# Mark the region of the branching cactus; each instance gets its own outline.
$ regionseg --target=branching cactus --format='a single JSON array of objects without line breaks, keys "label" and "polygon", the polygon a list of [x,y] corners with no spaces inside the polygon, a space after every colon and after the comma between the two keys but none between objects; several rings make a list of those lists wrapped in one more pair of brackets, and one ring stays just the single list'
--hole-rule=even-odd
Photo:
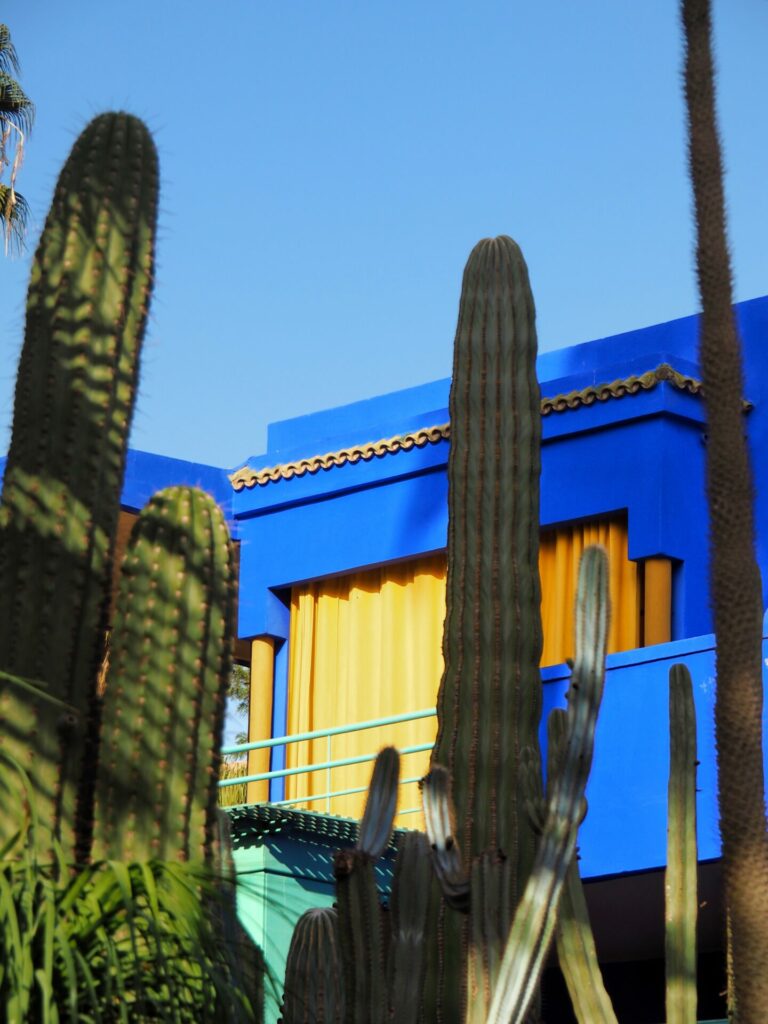
[{"label": "branching cactus", "polygon": [[[389,844],[396,809],[400,759],[394,748],[385,748],[377,758],[357,842],[354,849],[339,851],[335,859],[337,913],[310,911],[300,919],[293,937],[286,968],[282,1024],[359,1024],[383,1024],[394,1019],[399,1024],[417,1024],[421,1021],[420,1000],[425,968],[425,929],[429,911],[431,868],[429,847],[425,835],[413,832],[401,838],[388,910],[382,907],[373,867]],[[327,976],[329,963],[338,965],[338,990]]]},{"label": "branching cactus", "polygon": [[[104,613],[127,442],[154,266],[154,240],[158,193],[158,166],[154,144],[143,122],[123,113],[97,117],[78,139],[61,174],[32,267],[24,343],[17,381],[12,434],[0,509],[0,737],[7,752],[23,765],[31,780],[39,816],[57,833],[68,856],[74,857],[77,794],[88,744],[89,711],[105,628]],[[0,823],[0,842],[16,824],[6,816]],[[32,680],[39,688],[37,694],[8,677]]]}]

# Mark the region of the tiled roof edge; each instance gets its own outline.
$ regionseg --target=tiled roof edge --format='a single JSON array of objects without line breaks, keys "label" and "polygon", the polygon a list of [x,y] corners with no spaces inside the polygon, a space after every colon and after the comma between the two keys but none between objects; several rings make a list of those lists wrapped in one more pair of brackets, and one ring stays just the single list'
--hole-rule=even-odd
[{"label": "tiled roof edge", "polygon": [[[373,458],[434,444],[450,438],[450,424],[446,423],[372,442],[352,446],[328,453],[255,470],[246,465],[229,476],[230,482],[236,491],[281,480],[288,480],[362,460],[367,462]],[[545,416],[628,396],[652,389],[662,382],[667,382],[677,389],[695,395],[702,394],[703,387],[701,381],[682,373],[665,363],[652,370],[608,383],[590,386],[541,400],[541,415]]]}]

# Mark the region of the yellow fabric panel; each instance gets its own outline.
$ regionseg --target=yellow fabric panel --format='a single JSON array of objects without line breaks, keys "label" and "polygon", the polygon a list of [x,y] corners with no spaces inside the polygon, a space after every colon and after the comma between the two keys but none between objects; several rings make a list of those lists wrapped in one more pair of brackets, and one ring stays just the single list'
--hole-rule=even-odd
[{"label": "yellow fabric panel", "polygon": [[541,575],[543,644],[542,665],[556,665],[573,656],[573,612],[579,561],[584,548],[591,544],[601,544],[606,548],[609,560],[609,587],[612,613],[607,652],[632,649],[640,646],[640,598],[638,565],[628,559],[628,534],[625,520],[604,519],[543,531],[540,541],[539,567]]},{"label": "yellow fabric panel", "polygon": [[[295,734],[392,715],[434,706],[443,666],[442,655],[446,562],[444,554],[295,587],[292,594],[289,664],[288,734]],[[573,608],[579,559],[586,544],[599,543],[607,548],[610,567],[610,593],[613,611],[608,651],[631,649],[640,645],[638,567],[627,559],[628,540],[625,520],[603,520],[543,532],[540,549],[544,645],[542,665],[557,664],[573,655]],[[404,747],[433,741],[436,730],[435,718],[332,737],[287,746],[288,768],[371,753],[388,744]],[[372,765],[368,763],[286,778],[286,798],[309,797],[329,791],[367,786]],[[362,813],[364,793],[332,799],[330,812],[354,818]],[[428,752],[403,758],[402,777],[419,777],[427,770]],[[402,789],[400,809],[419,806],[418,789],[414,783]],[[420,813],[399,817],[398,824],[419,827]],[[299,805],[320,811],[329,809],[326,800],[308,801]]]},{"label": "yellow fabric panel", "polygon": [[[433,707],[442,671],[442,635],[445,601],[445,555],[438,555],[293,588],[289,656],[288,734],[295,734]],[[378,751],[383,745],[394,744],[400,748],[434,741],[437,720],[432,718],[330,738],[294,744],[287,747],[287,767],[357,756]],[[368,785],[372,763],[355,766],[286,778],[286,799]],[[364,793],[331,800],[330,812],[351,817],[361,816]],[[429,752],[404,756],[401,766],[401,776],[418,778],[427,771]],[[400,809],[420,806],[418,787],[414,784],[401,788]],[[420,827],[421,813],[400,816],[398,824]],[[311,810],[327,810],[326,800],[306,803]]]}]

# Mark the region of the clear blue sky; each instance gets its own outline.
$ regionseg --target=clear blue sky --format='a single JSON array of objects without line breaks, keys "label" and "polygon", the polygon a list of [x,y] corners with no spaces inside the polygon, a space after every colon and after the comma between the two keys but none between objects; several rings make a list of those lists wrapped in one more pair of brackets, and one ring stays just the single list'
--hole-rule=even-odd
[{"label": "clear blue sky", "polygon": [[[162,170],[159,269],[132,443],[142,449],[233,468],[265,447],[266,423],[449,375],[461,272],[471,245],[488,234],[511,233],[526,252],[538,309],[540,346],[547,350],[688,314],[697,308],[680,80],[681,42],[675,0],[385,0],[376,3],[347,0],[74,0],[5,0],[1,16],[11,29],[22,63],[22,84],[37,106],[37,120],[18,185],[33,207],[32,251],[58,172],[75,136],[92,115],[109,108],[125,108],[146,118],[158,142]],[[767,0],[718,0],[715,5],[720,97],[737,299],[768,293]],[[22,333],[28,258],[0,264],[0,451],[7,447],[15,369]]]}]

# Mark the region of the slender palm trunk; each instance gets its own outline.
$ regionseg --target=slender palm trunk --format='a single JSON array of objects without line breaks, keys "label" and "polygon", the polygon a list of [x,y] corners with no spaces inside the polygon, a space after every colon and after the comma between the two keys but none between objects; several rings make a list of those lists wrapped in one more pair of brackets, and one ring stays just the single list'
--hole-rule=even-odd
[{"label": "slender palm trunk", "polygon": [[731,925],[733,976],[731,999],[738,1024],[764,1024],[768,1019],[768,856],[762,742],[761,582],[754,551],[753,493],[742,412],[743,386],[739,338],[732,310],[731,273],[726,231],[721,152],[716,126],[710,0],[681,0],[686,42],[685,84],[689,129],[689,154],[697,227],[697,267],[702,309],[700,357],[706,399],[708,430],[708,488],[711,546],[711,592],[717,647],[717,678],[716,729],[720,818],[726,898]]}]

